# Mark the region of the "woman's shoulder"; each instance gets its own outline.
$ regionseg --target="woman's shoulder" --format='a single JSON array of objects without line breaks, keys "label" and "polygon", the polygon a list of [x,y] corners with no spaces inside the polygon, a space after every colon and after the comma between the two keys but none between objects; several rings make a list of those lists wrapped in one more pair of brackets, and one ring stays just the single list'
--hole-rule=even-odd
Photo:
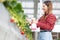
[{"label": "woman's shoulder", "polygon": [[56,16],[54,14],[50,14],[46,19],[46,20],[50,20],[51,22],[51,20],[56,21]]},{"label": "woman's shoulder", "polygon": [[49,17],[47,18],[55,18],[57,17],[53,14],[51,14],[47,16]]}]

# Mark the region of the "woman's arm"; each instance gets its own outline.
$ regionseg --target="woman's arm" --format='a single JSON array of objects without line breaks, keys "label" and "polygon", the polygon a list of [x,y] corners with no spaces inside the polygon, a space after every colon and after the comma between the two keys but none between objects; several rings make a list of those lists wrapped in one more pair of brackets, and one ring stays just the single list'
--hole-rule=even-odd
[{"label": "woman's arm", "polygon": [[56,17],[55,16],[51,16],[47,18],[45,22],[41,21],[38,22],[37,25],[39,27],[42,29],[47,30],[52,30],[56,21]]}]

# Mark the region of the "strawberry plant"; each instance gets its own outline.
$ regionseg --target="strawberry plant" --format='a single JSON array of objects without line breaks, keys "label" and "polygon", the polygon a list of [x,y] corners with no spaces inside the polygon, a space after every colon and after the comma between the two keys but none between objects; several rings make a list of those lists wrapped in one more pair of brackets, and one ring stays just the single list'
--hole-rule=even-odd
[{"label": "strawberry plant", "polygon": [[31,40],[32,40],[32,33],[30,27],[29,29],[29,24],[26,20],[26,16],[27,17],[24,13],[24,11],[22,7],[21,3],[19,3],[15,0],[11,1],[4,1],[3,3],[7,9],[10,13],[11,18],[10,19],[11,24],[12,23],[16,23],[17,27],[22,31],[20,31],[23,36],[25,34],[28,39]]}]

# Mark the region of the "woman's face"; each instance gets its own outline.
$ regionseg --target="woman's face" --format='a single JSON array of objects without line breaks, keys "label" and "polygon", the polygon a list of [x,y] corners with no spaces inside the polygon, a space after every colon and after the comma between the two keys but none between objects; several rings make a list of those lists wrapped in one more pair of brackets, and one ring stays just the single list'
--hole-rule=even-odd
[{"label": "woman's face", "polygon": [[42,8],[45,13],[46,11],[47,13],[48,9],[47,5],[43,4],[43,8]]}]

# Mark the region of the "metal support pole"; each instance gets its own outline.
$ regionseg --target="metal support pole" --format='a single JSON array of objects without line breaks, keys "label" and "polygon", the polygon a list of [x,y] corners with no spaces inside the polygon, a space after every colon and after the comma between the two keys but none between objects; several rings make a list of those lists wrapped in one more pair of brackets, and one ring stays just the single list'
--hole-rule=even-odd
[{"label": "metal support pole", "polygon": [[34,16],[37,20],[37,16],[38,4],[38,0],[34,0]]},{"label": "metal support pole", "polygon": [[[34,16],[37,20],[37,16],[38,8],[38,0],[34,0]],[[34,32],[35,38],[34,36],[34,40],[37,40],[38,34],[38,32]]]},{"label": "metal support pole", "polygon": [[38,40],[38,32],[35,32],[35,40]]},{"label": "metal support pole", "polygon": [[59,33],[57,31],[57,40],[59,39]]},{"label": "metal support pole", "polygon": [[[34,16],[37,20],[37,16],[38,6],[38,0],[34,0]],[[34,40],[37,40],[38,32],[34,32],[35,38],[34,36]]]}]

